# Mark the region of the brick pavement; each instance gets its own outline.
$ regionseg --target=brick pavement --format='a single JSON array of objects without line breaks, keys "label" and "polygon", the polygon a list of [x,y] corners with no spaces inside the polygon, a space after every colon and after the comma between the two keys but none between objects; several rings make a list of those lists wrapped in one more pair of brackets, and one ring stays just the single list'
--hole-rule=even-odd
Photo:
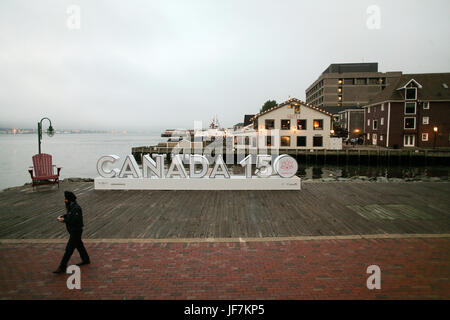
[{"label": "brick pavement", "polygon": [[[264,241],[256,242],[167,242],[125,243],[91,242],[85,243],[93,263],[81,268],[81,290],[69,290],[66,286],[67,274],[55,275],[50,272],[56,268],[65,246],[61,243],[0,243],[0,299],[256,299],[450,299],[450,238],[421,238],[416,239],[377,239]],[[367,267],[373,264],[381,267],[381,290],[370,290],[366,289]],[[76,251],[70,263],[76,263],[80,260]]]}]

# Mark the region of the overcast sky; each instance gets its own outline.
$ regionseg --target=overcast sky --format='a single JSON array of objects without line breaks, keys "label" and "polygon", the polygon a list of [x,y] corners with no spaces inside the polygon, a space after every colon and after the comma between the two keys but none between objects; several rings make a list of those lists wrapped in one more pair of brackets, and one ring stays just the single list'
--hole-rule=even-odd
[{"label": "overcast sky", "polygon": [[[55,128],[151,130],[155,129],[193,127],[193,120],[202,120],[205,127],[215,113],[222,125],[227,127],[242,121],[244,114],[256,113],[266,100],[271,99],[282,102],[290,96],[305,100],[305,90],[329,64],[347,62],[378,62],[380,71],[402,71],[406,73],[450,72],[450,0],[408,0],[276,1],[248,0],[162,1],[38,0],[0,0],[0,127],[34,127],[43,116],[51,117]],[[380,9],[380,29],[369,29],[367,7],[377,5]],[[75,4],[80,7],[80,29],[76,29],[76,12],[67,13],[68,6]]]}]

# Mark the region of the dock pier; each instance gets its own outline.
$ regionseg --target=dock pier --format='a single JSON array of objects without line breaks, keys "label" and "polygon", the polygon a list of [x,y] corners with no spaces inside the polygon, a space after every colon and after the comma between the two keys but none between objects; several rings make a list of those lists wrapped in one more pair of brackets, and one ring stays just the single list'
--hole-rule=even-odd
[{"label": "dock pier", "polygon": [[[342,150],[309,150],[287,149],[279,149],[278,154],[287,154],[297,159],[300,163],[315,164],[340,164],[344,162],[347,164],[351,163],[356,164],[364,163],[365,164],[403,164],[407,163],[411,165],[445,165],[449,163],[450,157],[450,150],[430,149],[415,149],[413,150],[401,149],[361,148],[346,148]],[[166,154],[169,161],[176,148],[170,147],[143,147],[132,147],[132,154],[138,163],[141,163],[143,155],[148,154]],[[198,149],[180,148],[175,151],[181,154],[185,153],[193,154],[198,153]],[[231,150],[224,148],[221,154],[225,157]],[[250,154],[250,150],[246,149],[241,151],[245,156]],[[265,154],[268,149],[264,149],[261,153],[251,150],[255,154]],[[233,153],[236,161],[238,152],[235,148]]]}]

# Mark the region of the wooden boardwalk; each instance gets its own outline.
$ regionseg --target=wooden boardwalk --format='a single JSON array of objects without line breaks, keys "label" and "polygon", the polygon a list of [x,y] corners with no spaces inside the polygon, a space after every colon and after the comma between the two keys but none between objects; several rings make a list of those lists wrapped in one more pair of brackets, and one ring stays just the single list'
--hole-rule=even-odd
[{"label": "wooden boardwalk", "polygon": [[0,192],[0,239],[54,239],[67,237],[65,226],[56,221],[56,217],[64,213],[63,190],[71,190],[76,194],[83,209],[85,224],[84,237],[93,239],[114,238],[148,238],[157,239],[180,238],[240,238],[353,235],[384,234],[450,234],[450,183],[417,182],[401,183],[358,183],[352,182],[304,183],[302,191],[95,191],[91,182],[63,182],[60,187],[42,187],[34,192],[30,186],[20,187]]}]

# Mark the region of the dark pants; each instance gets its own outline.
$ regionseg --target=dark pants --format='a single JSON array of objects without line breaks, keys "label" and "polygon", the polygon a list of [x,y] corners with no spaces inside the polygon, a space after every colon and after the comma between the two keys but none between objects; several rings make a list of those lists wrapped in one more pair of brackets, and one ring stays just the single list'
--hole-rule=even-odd
[{"label": "dark pants", "polygon": [[60,268],[65,269],[67,266],[67,264],[75,249],[77,249],[83,262],[87,262],[90,260],[87,252],[81,239],[82,231],[78,231],[76,232],[72,232],[70,233],[70,237],[66,246],[65,252],[60,264]]}]

